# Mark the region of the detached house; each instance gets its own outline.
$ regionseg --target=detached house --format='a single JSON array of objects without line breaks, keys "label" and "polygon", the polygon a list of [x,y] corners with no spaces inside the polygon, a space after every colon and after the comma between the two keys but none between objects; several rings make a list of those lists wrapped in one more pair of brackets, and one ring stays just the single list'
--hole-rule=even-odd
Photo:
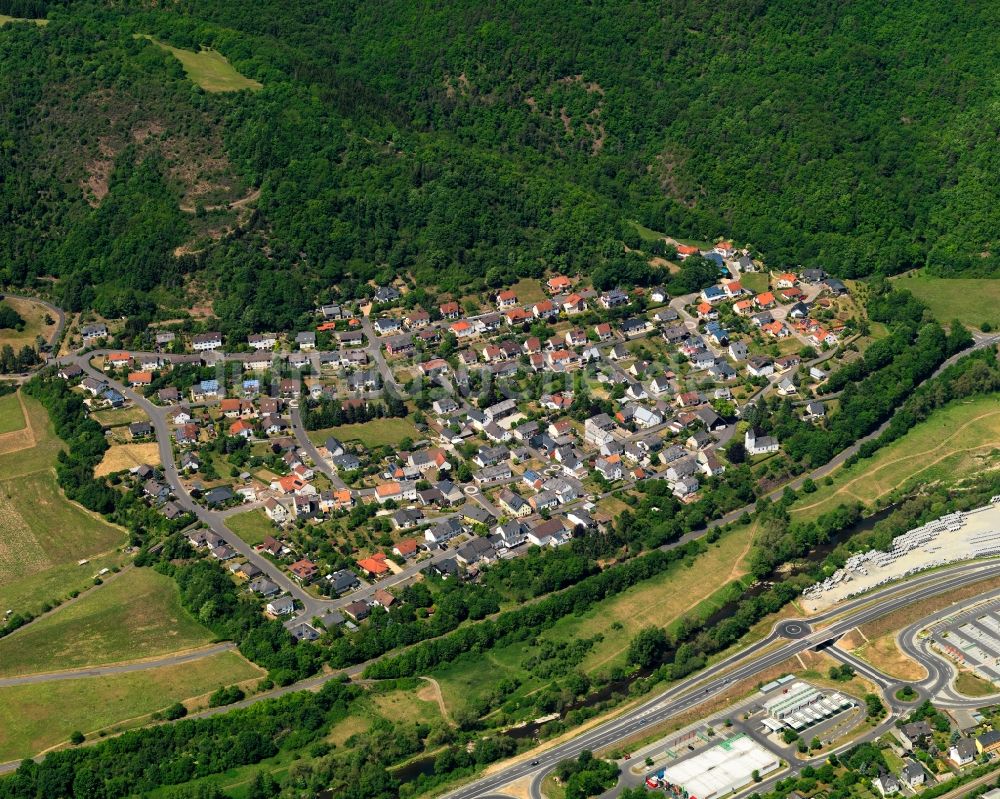
[{"label": "detached house", "polygon": [[382,287],[379,287],[374,295],[373,299],[374,303],[383,304],[391,303],[401,298],[401,293],[394,286],[386,286]]},{"label": "detached house", "polygon": [[602,307],[609,310],[613,308],[622,306],[628,304],[629,298],[626,293],[619,289],[615,289],[606,292],[600,296],[599,301]]},{"label": "detached house", "polygon": [[495,298],[497,307],[502,310],[513,307],[517,304],[517,294],[512,290],[506,290],[498,293]]},{"label": "detached house", "polygon": [[556,276],[547,280],[546,287],[550,294],[557,294],[569,290],[573,284],[568,277],[562,276]]},{"label": "detached house", "polygon": [[746,431],[744,442],[745,449],[748,455],[754,456],[776,452],[779,448],[778,440],[772,436],[761,436],[757,434],[757,431],[752,428]]},{"label": "detached house", "polygon": [[538,319],[554,319],[558,314],[558,310],[551,300],[544,300],[533,305],[531,309],[533,316]]},{"label": "detached house", "polygon": [[86,325],[80,329],[81,335],[85,346],[88,346],[108,336],[108,328],[104,323]]}]

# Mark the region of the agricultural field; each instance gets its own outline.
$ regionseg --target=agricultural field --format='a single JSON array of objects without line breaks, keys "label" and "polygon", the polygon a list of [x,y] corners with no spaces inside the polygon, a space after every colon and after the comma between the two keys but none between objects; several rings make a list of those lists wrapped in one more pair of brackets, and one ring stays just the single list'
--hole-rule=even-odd
[{"label": "agricultural field", "polygon": [[196,621],[181,607],[177,589],[172,579],[149,568],[131,568],[119,574],[108,577],[107,584],[92,589],[64,608],[55,611],[12,635],[0,640],[0,676],[20,675],[143,659],[194,648],[210,643],[212,636],[209,630]]},{"label": "agricultural field", "polygon": [[956,318],[969,327],[982,328],[983,324],[991,325],[996,330],[1000,325],[1000,279],[956,279],[932,277],[920,271],[906,273],[894,280],[896,287],[907,290],[928,306],[935,317],[944,325]]},{"label": "agricultural field", "polygon": [[[630,642],[639,630],[648,626],[667,626],[687,612],[709,613],[713,594],[726,584],[743,576],[744,564],[756,528],[749,526],[732,531],[710,547],[709,551],[688,562],[677,563],[669,572],[647,581],[601,603],[579,615],[567,616],[539,635],[539,641],[567,643],[602,635],[604,639],[593,645],[575,669],[591,675],[607,674],[626,665],[625,656]],[[473,656],[467,655],[432,673],[441,687],[445,704],[451,713],[460,712],[469,702],[495,689],[497,681],[506,678],[516,678],[523,684],[514,696],[521,696],[543,688],[549,681],[536,678],[523,667],[523,663],[536,650],[527,641]],[[691,579],[694,572],[705,577],[697,580]]]},{"label": "agricultural field", "polygon": [[933,413],[930,418],[916,426],[903,437],[877,452],[873,457],[836,471],[831,485],[821,484],[816,492],[795,503],[791,508],[795,520],[814,518],[842,503],[857,501],[870,505],[879,498],[916,480],[925,483],[941,480],[952,480],[978,472],[997,463],[1000,449],[1000,406],[995,396],[957,401]]},{"label": "agricultural field", "polygon": [[[0,346],[11,344],[15,351],[26,345],[34,346],[39,335],[48,340],[56,326],[56,321],[50,317],[45,307],[33,300],[7,297],[2,302],[14,309],[25,321],[24,329],[20,331],[8,328],[0,330]],[[0,14],[0,25],[5,21]]]},{"label": "agricultural field", "polygon": [[25,425],[20,429],[0,435],[0,480],[10,479],[52,468],[62,443],[56,436],[44,408],[34,399],[22,395]]},{"label": "agricultural field", "polygon": [[[71,590],[79,590],[90,584],[97,569],[117,564],[122,556],[115,551],[127,540],[124,532],[64,497],[56,482],[53,468],[61,443],[55,436],[44,409],[33,399],[24,397],[28,425],[24,429],[0,436],[0,526],[5,531],[0,546],[0,606],[17,610],[37,610],[44,602],[65,597]],[[78,565],[85,558],[91,562]]]},{"label": "agricultural field", "polygon": [[5,434],[23,430],[26,426],[25,417],[21,407],[21,403],[17,392],[0,396],[0,436]]},{"label": "agricultural field", "polygon": [[385,418],[359,424],[349,424],[309,432],[309,437],[316,445],[322,445],[329,436],[333,436],[344,442],[357,441],[369,448],[381,446],[397,446],[404,438],[418,439],[421,435],[411,420],[404,418]]},{"label": "agricultural field", "polygon": [[95,477],[101,477],[116,472],[130,469],[143,464],[158,466],[161,462],[158,445],[154,442],[130,443],[112,445],[105,453],[101,461],[95,469]]},{"label": "agricultural field", "polygon": [[182,65],[187,76],[196,84],[207,92],[224,92],[246,90],[257,90],[263,87],[257,80],[247,78],[239,73],[221,53],[211,49],[204,49],[197,52],[168,45],[150,36],[145,36],[153,43],[174,55]]},{"label": "agricultural field", "polygon": [[0,762],[24,758],[65,743],[72,732],[78,729],[90,737],[102,730],[110,732],[139,726],[148,722],[150,713],[162,710],[180,700],[192,707],[206,706],[208,694],[221,686],[254,681],[264,676],[264,672],[235,652],[224,652],[187,663],[120,674],[20,685],[0,688]]},{"label": "agricultural field", "polygon": [[268,536],[273,536],[276,530],[275,526],[267,517],[263,510],[255,510],[226,517],[225,525],[245,542],[253,546],[260,544]]},{"label": "agricultural field", "polygon": [[0,547],[0,585],[44,570],[58,564],[71,562],[116,548],[124,542],[124,532],[64,498],[56,484],[54,476],[48,472],[38,472],[15,479],[0,481],[0,517],[5,534]]}]

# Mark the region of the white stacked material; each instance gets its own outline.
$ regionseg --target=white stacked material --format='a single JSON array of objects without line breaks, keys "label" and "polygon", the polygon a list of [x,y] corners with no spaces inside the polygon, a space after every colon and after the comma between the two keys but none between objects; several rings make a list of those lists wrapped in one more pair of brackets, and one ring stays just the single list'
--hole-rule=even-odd
[{"label": "white stacked material", "polygon": [[888,551],[872,550],[851,555],[842,568],[826,579],[805,589],[803,595],[809,611],[817,611],[843,600],[860,595],[876,587],[930,568],[970,559],[1000,555],[1000,506],[995,502],[972,511],[951,513],[896,537]]}]

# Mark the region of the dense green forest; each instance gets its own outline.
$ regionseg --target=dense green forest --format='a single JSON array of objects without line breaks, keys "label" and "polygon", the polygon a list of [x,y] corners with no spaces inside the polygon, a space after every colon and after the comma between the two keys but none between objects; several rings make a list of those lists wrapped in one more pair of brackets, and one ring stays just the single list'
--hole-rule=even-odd
[{"label": "dense green forest", "polygon": [[[641,282],[647,264],[623,249],[636,235],[628,219],[678,235],[706,239],[725,235],[751,245],[775,265],[816,264],[847,277],[927,265],[940,275],[1000,273],[995,246],[999,107],[988,75],[997,55],[997,9],[989,4],[961,7],[924,0],[850,3],[668,0],[660,3],[382,2],[235,3],[230,0],[181,0],[170,5],[2,0],[0,13],[49,16],[48,26],[7,24],[0,31],[0,261],[0,282],[39,288],[38,277],[59,277],[50,293],[67,307],[138,316],[211,299],[227,331],[289,327],[302,319],[316,299],[363,294],[365,281],[409,273],[418,284],[464,291],[551,269],[624,275]],[[212,95],[193,85],[173,56],[137,34],[150,34],[181,48],[214,47],[264,89]],[[247,195],[255,198],[243,215],[227,205]]]}]

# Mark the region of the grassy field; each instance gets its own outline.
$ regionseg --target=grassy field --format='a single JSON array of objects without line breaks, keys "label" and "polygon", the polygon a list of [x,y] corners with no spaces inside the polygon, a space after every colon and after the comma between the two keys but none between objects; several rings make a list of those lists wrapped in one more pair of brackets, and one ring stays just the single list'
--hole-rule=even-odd
[{"label": "grassy field", "polygon": [[154,442],[130,443],[114,445],[107,450],[95,470],[95,476],[100,477],[119,471],[126,470],[144,464],[158,466],[161,462],[158,445]]},{"label": "grassy field", "polygon": [[66,501],[61,494],[51,473],[39,472],[13,480],[0,481],[0,527],[5,531],[0,546],[0,586],[9,581],[44,570],[50,567],[114,549],[124,542],[124,533],[83,509]]},{"label": "grassy field", "polygon": [[666,238],[666,234],[656,231],[644,226],[637,222],[630,222],[635,229],[642,240],[649,243]]},{"label": "grassy field", "polygon": [[210,49],[204,49],[197,52],[185,49],[177,48],[147,36],[155,44],[173,54],[181,63],[187,76],[200,87],[209,92],[220,92],[237,91],[246,89],[255,90],[262,88],[260,82],[245,77],[238,72],[221,53]]},{"label": "grassy field", "polygon": [[188,663],[130,673],[0,688],[0,761],[32,756],[65,742],[75,729],[88,734],[103,730],[111,731],[137,726],[148,721],[149,714],[167,707],[177,701],[200,699],[189,704],[200,706],[207,704],[207,695],[221,686],[260,678],[265,673],[236,653],[225,652]]},{"label": "grassy field", "polygon": [[956,319],[969,326],[980,328],[985,322],[996,328],[1000,325],[1000,279],[953,279],[932,277],[918,271],[901,276],[894,281],[897,287],[906,289],[928,306],[935,317],[944,324]]},{"label": "grassy field", "polygon": [[993,695],[997,689],[993,684],[965,669],[961,669],[955,679],[955,687],[958,692],[969,697],[980,697]]},{"label": "grassy field", "polygon": [[926,483],[944,479],[950,480],[978,472],[988,463],[996,460],[993,450],[1000,449],[1000,408],[996,396],[959,401],[934,412],[929,419],[917,425],[902,438],[877,452],[875,456],[835,472],[832,485],[820,485],[817,491],[791,507],[794,519],[813,518],[836,507],[840,504],[857,500],[869,504],[882,496],[915,480]]},{"label": "grassy field", "polygon": [[25,396],[23,400],[26,413],[26,424],[23,429],[0,435],[0,480],[15,478],[43,470],[53,468],[58,451],[62,448],[62,443],[55,435],[45,410],[37,401]]},{"label": "grassy field", "polygon": [[[19,331],[7,328],[0,330],[0,346],[10,344],[16,351],[25,345],[35,345],[36,337],[40,335],[48,339],[55,327],[55,320],[50,324],[45,323],[49,313],[43,306],[32,300],[8,297],[2,302],[13,308],[25,321],[25,326],[23,330]],[[5,21],[0,15],[0,25]]]},{"label": "grassy field", "polygon": [[210,631],[192,618],[180,605],[177,589],[172,579],[147,568],[133,568],[110,579],[107,584],[90,591],[68,606],[45,617],[14,635],[0,640],[0,677],[60,670],[147,658],[206,645],[213,639]]},{"label": "grassy field", "polygon": [[[539,637],[559,642],[569,642],[601,634],[604,638],[592,648],[578,668],[589,674],[609,673],[615,666],[625,666],[625,654],[631,640],[641,628],[652,625],[667,626],[685,613],[699,607],[725,584],[744,575],[743,564],[755,528],[743,527],[730,533],[691,563],[680,563],[668,572],[634,587],[578,615],[564,617]],[[471,700],[493,689],[500,678],[515,677],[523,682],[517,694],[525,694],[546,684],[526,672],[521,664],[532,648],[526,643],[520,643],[471,657],[464,657],[433,673],[440,685],[444,700],[451,713],[462,708]],[[693,573],[701,576],[696,580],[692,578]]]},{"label": "grassy field", "polygon": [[140,407],[134,406],[129,408],[110,409],[106,409],[94,412],[91,417],[105,428],[126,425],[139,421],[149,421],[147,414]]},{"label": "grassy field", "polygon": [[[17,610],[36,610],[43,602],[62,597],[89,584],[97,569],[117,563],[122,557],[113,551],[125,542],[125,533],[65,498],[56,483],[53,468],[61,443],[55,436],[44,409],[34,400],[26,397],[24,401],[29,424],[27,429],[0,437],[0,527],[0,606]],[[77,561],[88,558],[90,563],[80,566]],[[25,440],[11,440],[23,434]]]},{"label": "grassy field", "polygon": [[540,280],[529,278],[523,278],[511,287],[517,294],[518,301],[521,305],[534,304],[548,298]]},{"label": "grassy field", "polygon": [[927,670],[914,660],[905,655],[896,643],[894,631],[866,642],[854,633],[850,634],[841,641],[840,645],[852,650],[855,655],[870,663],[884,673],[903,681],[919,681],[927,676]]},{"label": "grassy field", "polygon": [[752,273],[742,273],[740,277],[740,281],[743,286],[757,294],[762,293],[767,291],[769,287],[769,275],[765,272],[754,272]]},{"label": "grassy field", "polygon": [[0,26],[12,22],[31,22],[37,25],[43,26],[48,24],[48,19],[38,19],[14,17],[0,13]]},{"label": "grassy field", "polygon": [[17,393],[12,393],[0,397],[0,435],[25,429],[25,419]]},{"label": "grassy field", "polygon": [[410,419],[400,418],[386,418],[360,424],[348,424],[309,432],[310,439],[319,446],[331,435],[344,442],[357,441],[367,447],[386,446],[397,446],[404,438],[419,439],[421,435]]},{"label": "grassy field", "polygon": [[226,526],[248,544],[255,545],[262,543],[265,537],[274,535],[276,528],[266,515],[263,510],[254,510],[228,517],[225,521]]}]

